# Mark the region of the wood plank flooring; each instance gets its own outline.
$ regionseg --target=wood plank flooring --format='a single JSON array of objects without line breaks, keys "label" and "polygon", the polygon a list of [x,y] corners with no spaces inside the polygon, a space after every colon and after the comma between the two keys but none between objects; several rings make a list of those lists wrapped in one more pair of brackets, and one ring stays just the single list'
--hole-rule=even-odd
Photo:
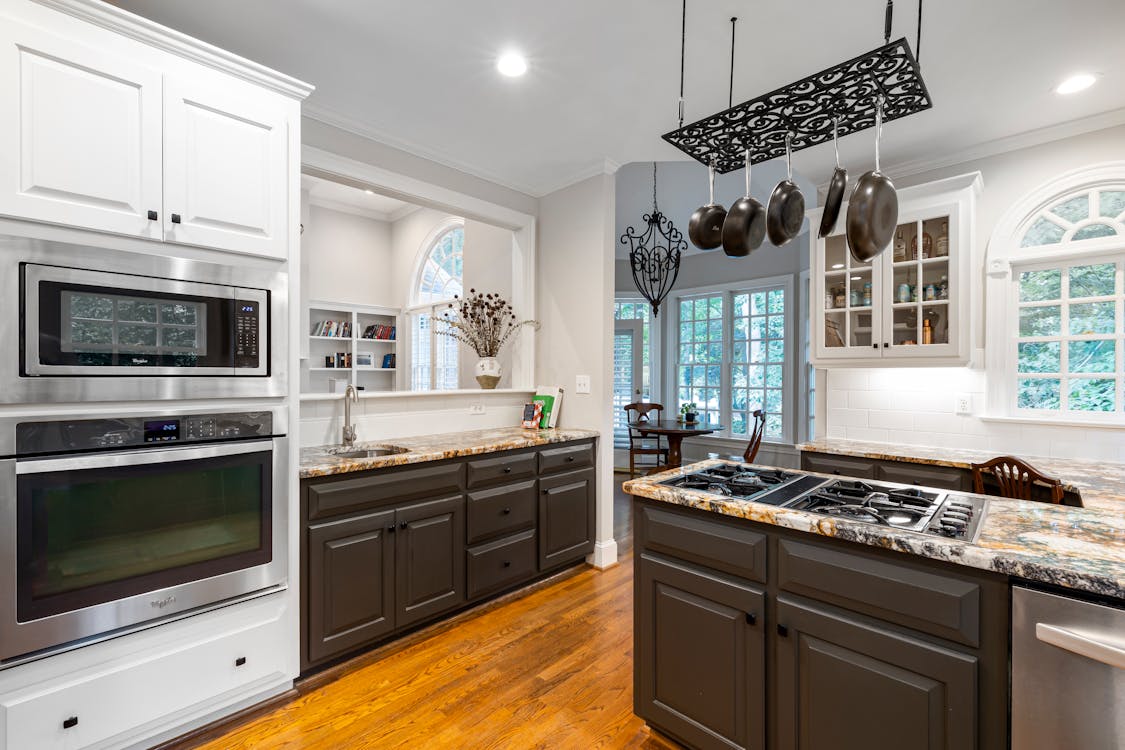
[{"label": "wood plank flooring", "polygon": [[624,475],[615,476],[615,537],[619,542],[620,564],[603,572],[590,568],[402,646],[386,648],[384,655],[360,657],[332,682],[310,678],[296,698],[221,735],[177,745],[215,750],[294,748],[310,749],[481,748],[620,749],[665,750],[679,746],[651,732],[632,712],[632,544],[630,503],[619,487]]}]

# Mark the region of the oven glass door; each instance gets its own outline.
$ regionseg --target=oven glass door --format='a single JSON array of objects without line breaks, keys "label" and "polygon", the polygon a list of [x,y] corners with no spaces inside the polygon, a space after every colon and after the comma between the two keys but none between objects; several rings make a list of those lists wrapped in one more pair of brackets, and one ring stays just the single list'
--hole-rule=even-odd
[{"label": "oven glass door", "polygon": [[266,292],[216,285],[29,264],[24,269],[25,318],[23,368],[25,375],[208,375],[263,374],[261,350]]},{"label": "oven glass door", "polygon": [[25,622],[269,563],[272,557],[272,443],[250,443],[19,462],[17,466],[17,621]]}]

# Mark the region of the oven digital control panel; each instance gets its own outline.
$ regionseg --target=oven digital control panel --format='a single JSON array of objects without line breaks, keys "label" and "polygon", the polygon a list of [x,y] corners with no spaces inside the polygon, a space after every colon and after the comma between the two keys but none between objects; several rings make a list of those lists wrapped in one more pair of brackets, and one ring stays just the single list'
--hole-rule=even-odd
[{"label": "oven digital control panel", "polygon": [[23,422],[16,425],[16,451],[18,455],[159,446],[265,437],[274,436],[273,413],[265,412],[208,413],[177,416],[154,414],[139,417]]},{"label": "oven digital control panel", "polygon": [[260,347],[259,334],[260,302],[252,300],[235,300],[234,321],[234,362],[236,368],[259,368],[259,355]]}]

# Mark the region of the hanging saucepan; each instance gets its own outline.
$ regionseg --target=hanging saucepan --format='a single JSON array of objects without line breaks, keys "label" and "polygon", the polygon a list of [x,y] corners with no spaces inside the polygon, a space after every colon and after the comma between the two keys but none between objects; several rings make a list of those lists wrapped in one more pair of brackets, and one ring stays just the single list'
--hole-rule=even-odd
[{"label": "hanging saucepan", "polygon": [[710,250],[718,247],[722,241],[722,228],[726,214],[725,208],[721,205],[715,203],[714,194],[715,169],[713,162],[709,167],[710,203],[699,208],[693,214],[689,223],[689,237],[694,245],[703,250]]},{"label": "hanging saucepan", "polygon": [[891,242],[897,225],[898,215],[898,199],[892,181],[880,171],[879,150],[881,135],[883,99],[880,95],[876,112],[875,169],[862,175],[857,182],[850,200],[846,220],[846,234],[849,248],[853,258],[862,263],[868,262],[881,253]]},{"label": "hanging saucepan", "polygon": [[799,188],[792,180],[791,159],[791,133],[786,135],[786,147],[787,179],[778,183],[771,195],[768,206],[766,224],[767,233],[772,244],[779,247],[785,245],[798,234],[804,219],[805,207],[804,197]]},{"label": "hanging saucepan", "polygon": [[838,117],[834,118],[833,137],[836,165],[834,172],[830,180],[820,224],[818,237],[824,238],[833,232],[837,223],[841,206],[847,183],[847,171],[840,164],[838,145]]},{"label": "hanging saucepan", "polygon": [[725,254],[732,257],[745,257],[761,245],[765,234],[766,216],[765,207],[757,200],[751,196],[751,153],[748,148],[745,152],[745,169],[746,191],[744,197],[735,202],[726,216],[722,229],[722,244]]}]

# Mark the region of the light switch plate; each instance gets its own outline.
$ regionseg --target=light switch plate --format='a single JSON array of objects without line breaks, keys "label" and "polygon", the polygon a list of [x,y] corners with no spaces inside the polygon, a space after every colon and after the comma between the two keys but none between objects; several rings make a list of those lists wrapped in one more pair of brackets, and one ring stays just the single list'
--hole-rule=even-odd
[{"label": "light switch plate", "polygon": [[581,394],[591,394],[591,379],[589,375],[576,375],[576,393]]},{"label": "light switch plate", "polygon": [[469,415],[484,415],[486,412],[485,406],[483,402],[479,402],[470,404],[469,409]]},{"label": "light switch plate", "polygon": [[972,412],[972,393],[963,392],[955,394],[955,413],[959,415],[970,415]]}]

